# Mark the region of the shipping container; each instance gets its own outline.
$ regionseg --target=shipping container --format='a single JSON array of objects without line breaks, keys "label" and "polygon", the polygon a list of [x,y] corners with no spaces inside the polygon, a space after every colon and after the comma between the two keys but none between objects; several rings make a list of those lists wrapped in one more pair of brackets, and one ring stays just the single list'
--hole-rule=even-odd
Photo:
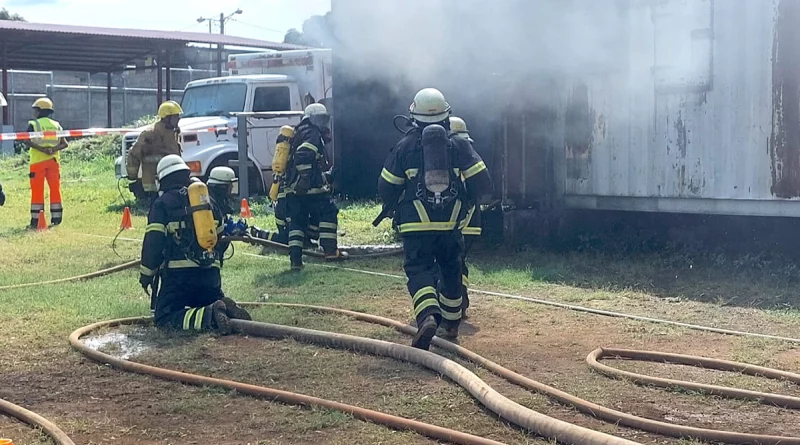
[{"label": "shipping container", "polygon": [[[759,216],[800,217],[800,0],[666,0],[528,1],[448,0],[364,2],[356,0],[332,0],[338,42],[334,48],[334,82],[337,86],[337,144],[345,153],[342,168],[349,194],[372,197],[382,162],[400,135],[392,126],[392,115],[405,114],[416,90],[430,85],[441,89],[453,106],[454,114],[464,117],[495,179],[495,194],[507,208],[588,209]],[[340,30],[343,23],[360,23],[349,32]]]}]

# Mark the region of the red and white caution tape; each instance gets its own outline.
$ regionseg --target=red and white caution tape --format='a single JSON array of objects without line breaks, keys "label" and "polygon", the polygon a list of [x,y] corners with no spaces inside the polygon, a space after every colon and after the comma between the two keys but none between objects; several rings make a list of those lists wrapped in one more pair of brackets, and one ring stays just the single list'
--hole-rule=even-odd
[{"label": "red and white caution tape", "polygon": [[[33,132],[0,133],[0,141],[11,141],[28,140],[36,138],[45,138],[49,139],[62,138],[75,138],[106,135],[121,135],[133,132],[140,132],[141,130],[126,128],[91,128],[93,129],[69,130],[55,131]],[[232,128],[224,127],[210,127],[210,128],[188,131],[182,131],[181,134],[188,134],[205,133],[226,131]]]}]

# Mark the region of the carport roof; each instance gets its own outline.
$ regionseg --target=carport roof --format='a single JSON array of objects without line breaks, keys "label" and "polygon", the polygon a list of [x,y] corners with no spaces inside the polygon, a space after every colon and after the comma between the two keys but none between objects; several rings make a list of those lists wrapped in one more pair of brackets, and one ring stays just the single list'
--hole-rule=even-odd
[{"label": "carport roof", "polygon": [[189,43],[195,43],[246,47],[264,49],[283,50],[304,49],[300,46],[219,34],[93,27],[45,24],[0,20],[0,44],[5,47],[6,68],[24,70],[107,72],[120,70],[131,61],[155,54],[161,50],[175,50],[183,48]]}]

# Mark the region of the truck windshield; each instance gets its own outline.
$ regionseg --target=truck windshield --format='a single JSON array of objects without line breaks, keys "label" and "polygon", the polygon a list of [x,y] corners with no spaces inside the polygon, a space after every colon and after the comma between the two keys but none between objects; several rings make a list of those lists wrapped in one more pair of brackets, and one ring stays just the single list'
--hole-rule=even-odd
[{"label": "truck windshield", "polygon": [[245,102],[247,87],[244,83],[224,83],[218,84],[197,86],[186,89],[181,105],[184,112],[182,118],[202,116],[229,116],[231,113],[244,111]]}]

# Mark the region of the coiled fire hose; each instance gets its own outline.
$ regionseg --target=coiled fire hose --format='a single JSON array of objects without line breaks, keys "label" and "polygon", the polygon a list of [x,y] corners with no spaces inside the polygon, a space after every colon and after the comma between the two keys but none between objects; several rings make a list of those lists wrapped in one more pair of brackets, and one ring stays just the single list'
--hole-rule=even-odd
[{"label": "coiled fire hose", "polygon": [[[433,345],[458,354],[525,388],[539,392],[555,399],[564,404],[571,405],[583,412],[607,421],[663,435],[729,443],[776,444],[800,444],[800,439],[796,438],[737,433],[680,426],[634,416],[597,405],[570,395],[515,373],[464,348],[436,338]],[[600,364],[596,361],[605,357],[622,357],[636,360],[661,361],[743,373],[771,378],[777,378],[800,383],[800,375],[746,364],[706,358],[645,351],[633,351],[618,349],[598,349],[590,354],[587,361],[592,368],[608,376],[628,379],[638,383],[674,388],[680,388],[723,396],[759,400],[780,406],[797,407],[800,402],[797,398],[680,381],[655,378],[618,370]],[[412,336],[415,328],[393,320],[381,317],[338,309],[299,305],[279,304],[283,306],[298,307],[350,316],[360,320],[391,327]],[[62,282],[69,280],[91,278],[137,266],[138,260],[126,264],[70,279],[51,281]],[[15,412],[0,404],[0,411],[37,426],[36,421],[17,416]],[[765,335],[721,330],[728,334],[761,336]],[[716,332],[720,330],[700,326],[695,328]],[[676,323],[654,319],[645,319],[649,321]],[[799,342],[795,339],[776,337],[785,340]],[[111,325],[100,323],[92,328]],[[587,308],[578,308],[588,312],[594,312]],[[492,295],[496,293],[479,291]],[[35,285],[44,283],[29,283]],[[57,437],[55,432],[51,437]],[[68,444],[72,442],[58,442]]]},{"label": "coiled fire hose", "polygon": [[[563,443],[617,443],[603,436],[596,442],[593,437],[568,432],[575,426],[566,424],[566,435],[558,429],[565,423],[544,416],[531,418],[529,410],[517,411],[520,407],[499,395],[467,371],[449,360],[427,353],[417,356],[420,351],[400,345],[331,333],[236,320],[233,324],[244,334],[282,338],[292,337],[297,340],[391,357],[420,364],[443,374],[465,387],[475,397],[499,415],[537,434],[556,439]],[[553,398],[563,404],[572,406],[585,413],[613,423],[667,436],[728,443],[774,445],[782,444],[799,445],[800,438],[729,432],[675,425],[627,414],[586,401],[513,372],[467,349],[435,337],[434,345],[480,365],[515,384]],[[633,351],[614,349],[597,349],[587,359],[591,367],[608,375],[630,379],[636,382],[650,384],[660,379],[616,370],[601,365],[595,360],[605,357],[624,357],[638,360],[663,361],[769,377],[800,381],[800,376],[782,371],[721,360],[646,351]],[[80,337],[98,328],[129,322],[146,323],[148,318],[98,323],[75,331],[70,339],[73,347],[94,359],[132,372],[146,372],[158,369],[117,359],[88,348],[79,341]],[[269,303],[250,303],[245,306],[277,306],[299,308],[348,316],[359,320],[393,328],[407,335],[414,335],[415,328],[392,319],[340,309],[297,304]],[[754,398],[750,391],[725,388],[725,392],[714,392],[714,386],[671,380],[669,386],[740,398]],[[378,422],[396,428],[410,429],[432,437],[456,443],[481,443],[457,441],[459,436],[430,436],[440,430],[415,429],[421,425]],[[180,376],[182,382],[197,384],[220,384],[217,380],[196,376]],[[224,386],[251,394],[272,397],[278,395],[245,385],[241,390],[238,386]],[[283,398],[276,398],[281,401],[293,403],[328,402],[310,398],[301,402]],[[365,420],[377,420],[349,411],[345,411]],[[318,406],[336,409],[345,408],[326,404]],[[225,385],[243,385],[235,382],[223,381]],[[174,371],[167,371],[169,379],[175,376]],[[525,424],[530,420],[537,420],[538,424]]]}]

